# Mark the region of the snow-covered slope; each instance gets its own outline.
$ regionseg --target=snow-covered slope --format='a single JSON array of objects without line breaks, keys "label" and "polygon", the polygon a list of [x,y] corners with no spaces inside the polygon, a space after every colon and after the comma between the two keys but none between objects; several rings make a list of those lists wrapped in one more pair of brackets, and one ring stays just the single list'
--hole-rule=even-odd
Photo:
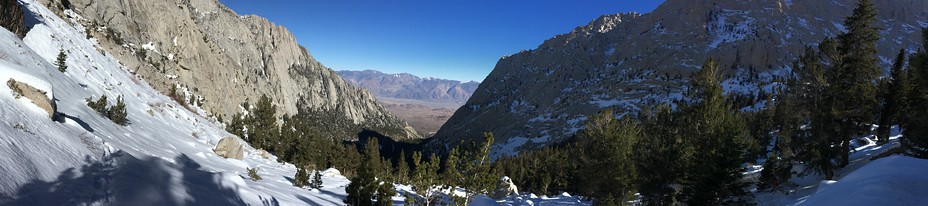
[{"label": "snow-covered slope", "polygon": [[905,205],[924,204],[928,203],[928,176],[925,175],[928,170],[928,160],[902,156],[892,156],[875,160],[835,182],[826,182],[821,185],[816,193],[798,205]]},{"label": "snow-covered slope", "polygon": [[[60,115],[59,121],[51,121],[44,112],[25,98],[16,99],[8,86],[0,87],[0,178],[0,205],[76,205],[80,204],[127,205],[241,205],[249,204],[294,205],[338,205],[345,195],[344,187],[349,181],[332,170],[323,179],[325,186],[320,192],[293,187],[291,181],[296,169],[293,165],[277,163],[274,157],[264,159],[255,154],[255,150],[247,146],[244,160],[225,159],[214,154],[211,149],[221,138],[230,135],[214,122],[188,110],[151,88],[148,84],[95,45],[95,40],[86,38],[83,28],[69,24],[74,19],[62,20],[35,0],[23,0],[25,6],[37,21],[23,41],[5,29],[0,31],[0,80],[7,81],[9,77],[53,91]],[[111,106],[117,96],[124,96],[130,125],[118,126],[86,106],[85,99],[91,97],[95,99],[103,95],[109,96]],[[68,70],[62,74],[51,64],[60,49],[66,50]],[[257,167],[264,180],[254,181],[247,178],[246,170]],[[81,18],[69,11],[71,18]]]}]

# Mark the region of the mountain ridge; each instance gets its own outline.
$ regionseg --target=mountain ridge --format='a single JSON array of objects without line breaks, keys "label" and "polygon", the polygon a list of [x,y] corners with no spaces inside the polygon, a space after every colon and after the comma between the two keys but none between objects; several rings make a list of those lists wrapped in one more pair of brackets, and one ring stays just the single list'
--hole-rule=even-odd
[{"label": "mountain ridge", "polygon": [[[769,0],[749,2],[721,0],[699,1],[668,0],[649,13],[628,13],[604,15],[567,33],[554,36],[536,48],[503,57],[465,105],[454,114],[435,136],[432,146],[478,139],[483,132],[493,132],[496,137],[495,155],[512,155],[521,150],[527,150],[566,140],[582,128],[587,116],[610,107],[622,114],[638,111],[644,106],[671,102],[681,98],[688,78],[709,57],[715,58],[720,64],[726,79],[723,83],[726,93],[756,98],[762,93],[772,91],[774,79],[789,72],[791,64],[806,46],[842,32],[844,17],[850,14],[856,0],[816,1],[797,1]],[[928,26],[928,3],[921,1],[877,1],[876,6],[882,38],[878,43],[881,59],[880,65],[887,72],[894,52],[902,47],[914,52],[919,28]]]},{"label": "mountain ridge", "polygon": [[384,106],[388,110],[404,120],[424,136],[429,137],[434,134],[471,95],[479,83],[472,81],[465,82],[431,77],[420,77],[407,73],[389,74],[374,70],[353,71],[347,70],[337,71],[347,83],[370,90]]},{"label": "mountain ridge", "polygon": [[474,81],[462,81],[429,77],[421,77],[407,73],[390,74],[374,70],[364,70],[360,71],[348,70],[341,70],[336,72],[350,84],[365,88],[372,92],[376,96],[394,98],[446,102],[454,102],[462,104],[469,98],[479,83]]}]

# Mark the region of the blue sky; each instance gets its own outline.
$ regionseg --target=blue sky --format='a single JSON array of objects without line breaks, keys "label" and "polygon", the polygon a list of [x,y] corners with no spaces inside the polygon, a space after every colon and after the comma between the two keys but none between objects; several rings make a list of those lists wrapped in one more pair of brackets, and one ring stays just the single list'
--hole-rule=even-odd
[{"label": "blue sky", "polygon": [[500,57],[535,48],[545,40],[557,34],[567,33],[578,26],[585,25],[600,15],[635,11],[641,13],[650,12],[664,0],[478,0],[458,1],[436,0],[250,0],[219,0],[239,14],[256,14],[288,28],[300,43],[318,60],[334,70],[355,70],[372,69],[390,73],[410,73],[418,76],[462,80],[482,81],[491,71]]}]

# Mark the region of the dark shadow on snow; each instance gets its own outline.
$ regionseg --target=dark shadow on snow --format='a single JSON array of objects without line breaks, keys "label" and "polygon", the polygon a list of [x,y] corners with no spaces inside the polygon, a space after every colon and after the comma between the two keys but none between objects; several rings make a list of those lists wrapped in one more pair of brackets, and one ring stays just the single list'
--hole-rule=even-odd
[{"label": "dark shadow on snow", "polygon": [[79,125],[85,130],[92,133],[95,131],[91,126],[82,120],[76,117],[68,115],[64,113],[56,113],[55,117],[55,121],[61,123],[65,123],[67,118],[75,122]]},{"label": "dark shadow on snow", "polygon": [[[84,159],[87,164],[78,168],[71,168],[64,171],[55,180],[49,181],[35,180],[20,187],[15,194],[0,194],[0,205],[88,205],[92,204],[115,205],[245,205],[234,188],[215,182],[222,177],[217,174],[200,170],[200,165],[185,155],[174,158],[176,165],[158,158],[150,157],[138,159],[124,152],[118,152],[105,157],[101,160],[95,160],[88,156]],[[278,202],[274,199],[268,202],[272,204]]]}]

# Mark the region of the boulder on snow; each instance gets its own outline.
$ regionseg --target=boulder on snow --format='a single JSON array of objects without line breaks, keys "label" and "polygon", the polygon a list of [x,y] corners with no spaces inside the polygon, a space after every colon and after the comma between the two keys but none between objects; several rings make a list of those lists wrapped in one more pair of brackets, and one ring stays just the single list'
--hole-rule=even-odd
[{"label": "boulder on snow", "polygon": [[243,151],[244,146],[243,145],[242,140],[235,136],[227,136],[219,141],[219,142],[213,150],[216,154],[225,158],[243,159],[244,149]]},{"label": "boulder on snow", "polygon": [[25,37],[26,29],[24,22],[24,15],[22,7],[17,0],[0,0],[0,25],[15,34],[21,39]]},{"label": "boulder on snow", "polygon": [[257,155],[265,159],[269,159],[271,156],[271,154],[265,150],[261,149],[258,149],[256,152]]},{"label": "boulder on snow", "polygon": [[497,184],[495,191],[494,189],[493,198],[496,199],[501,199],[509,196],[514,194],[518,194],[518,189],[517,187],[508,176],[505,176],[501,177]]},{"label": "boulder on snow", "polygon": [[21,96],[31,100],[33,103],[48,113],[49,118],[54,119],[57,112],[57,107],[55,103],[52,98],[50,99],[47,91],[43,91],[36,88],[25,83],[17,81],[13,79],[9,79],[7,82],[8,87],[15,92],[17,96]]}]

